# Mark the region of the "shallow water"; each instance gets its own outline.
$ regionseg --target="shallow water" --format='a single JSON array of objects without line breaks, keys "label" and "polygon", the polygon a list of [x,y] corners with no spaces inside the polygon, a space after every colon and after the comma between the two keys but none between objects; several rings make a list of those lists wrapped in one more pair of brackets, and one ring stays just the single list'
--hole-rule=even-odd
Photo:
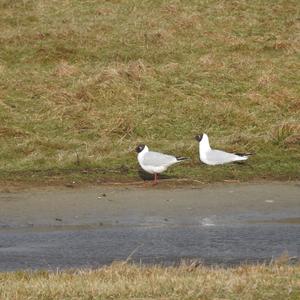
[{"label": "shallow water", "polygon": [[133,189],[94,188],[74,190],[62,189],[36,190],[14,193],[0,193],[0,270],[34,269],[41,268],[50,269],[76,267],[96,267],[117,260],[131,260],[137,262],[171,264],[176,263],[183,259],[197,259],[208,264],[223,264],[227,265],[248,262],[268,261],[286,252],[291,256],[296,257],[300,256],[300,189],[298,184],[275,184],[253,185],[215,185],[199,189],[189,188],[171,190],[155,189]]}]

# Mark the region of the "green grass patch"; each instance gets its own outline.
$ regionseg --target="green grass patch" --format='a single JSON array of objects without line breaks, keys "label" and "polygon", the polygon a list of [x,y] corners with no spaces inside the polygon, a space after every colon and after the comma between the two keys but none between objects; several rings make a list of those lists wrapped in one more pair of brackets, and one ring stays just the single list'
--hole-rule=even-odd
[{"label": "green grass patch", "polygon": [[[137,143],[146,143],[151,149],[178,155],[190,156],[192,160],[170,170],[170,176],[213,181],[232,179],[249,180],[255,178],[300,179],[300,107],[299,40],[297,32],[299,28],[298,1],[192,1],[86,1],[4,1],[0,2],[0,20],[0,179],[15,178],[22,180],[24,172],[34,171],[61,170],[62,175],[72,169],[88,180],[93,172],[81,173],[87,169],[104,169],[115,178],[124,176],[112,170],[127,167],[129,178],[135,178],[137,173],[136,157],[133,150]],[[208,133],[214,146],[228,150],[256,152],[249,162],[250,167],[224,166],[211,168],[199,164],[197,145],[192,136],[202,132]]]}]

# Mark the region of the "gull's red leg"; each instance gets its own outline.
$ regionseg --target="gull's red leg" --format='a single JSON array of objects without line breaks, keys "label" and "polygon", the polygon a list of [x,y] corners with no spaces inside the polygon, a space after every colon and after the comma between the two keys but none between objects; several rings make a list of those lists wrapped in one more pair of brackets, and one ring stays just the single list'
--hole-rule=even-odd
[{"label": "gull's red leg", "polygon": [[157,177],[158,177],[157,173],[154,173],[154,180],[153,185],[156,185],[158,182]]}]

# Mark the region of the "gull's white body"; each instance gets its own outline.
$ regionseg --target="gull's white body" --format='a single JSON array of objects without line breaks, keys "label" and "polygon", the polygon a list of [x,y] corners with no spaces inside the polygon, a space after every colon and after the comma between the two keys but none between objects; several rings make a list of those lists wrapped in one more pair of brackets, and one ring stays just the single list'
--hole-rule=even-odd
[{"label": "gull's white body", "polygon": [[175,156],[163,154],[157,152],[149,151],[149,149],[146,145],[144,148],[137,156],[138,161],[143,170],[151,174],[158,174],[163,172],[167,170],[168,167],[176,163],[181,162]]},{"label": "gull's white body", "polygon": [[204,133],[203,136],[200,142],[199,143],[199,152],[200,160],[204,163],[208,165],[215,165],[224,164],[232,162],[239,161],[247,160],[249,156],[245,155],[239,155],[219,150],[215,150],[211,149],[209,142],[208,136]]}]

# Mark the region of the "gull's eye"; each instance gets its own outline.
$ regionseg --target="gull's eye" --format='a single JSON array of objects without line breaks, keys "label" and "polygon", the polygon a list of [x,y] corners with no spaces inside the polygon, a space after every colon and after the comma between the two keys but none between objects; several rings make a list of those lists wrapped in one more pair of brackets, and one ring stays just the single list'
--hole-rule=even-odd
[{"label": "gull's eye", "polygon": [[195,139],[200,142],[202,140],[203,136],[203,134],[199,134],[201,135],[197,135],[196,134]]},{"label": "gull's eye", "polygon": [[136,150],[136,152],[140,153],[142,150],[143,152],[143,150],[145,146],[146,145],[138,145],[135,150]]}]

